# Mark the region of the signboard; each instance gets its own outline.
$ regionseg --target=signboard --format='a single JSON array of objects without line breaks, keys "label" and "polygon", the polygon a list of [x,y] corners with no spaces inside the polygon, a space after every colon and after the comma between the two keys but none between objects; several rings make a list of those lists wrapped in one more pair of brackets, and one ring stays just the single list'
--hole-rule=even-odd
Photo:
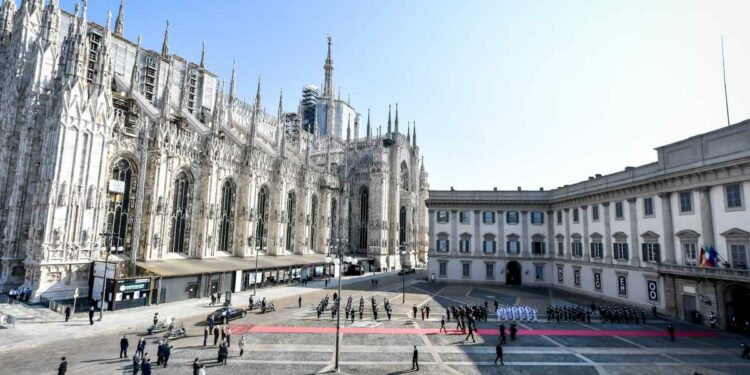
[{"label": "signboard", "polygon": [[74,298],[78,298],[79,296],[79,288],[75,288],[73,296]]},{"label": "signboard", "polygon": [[581,281],[580,270],[578,269],[574,269],[574,282],[575,286],[579,286],[581,285]]},{"label": "signboard", "polygon": [[563,266],[558,266],[557,269],[557,279],[559,283],[563,283],[564,279],[564,271]]},{"label": "signboard", "polygon": [[601,290],[602,285],[601,284],[601,273],[599,272],[594,272],[594,288],[597,290]]},{"label": "signboard", "polygon": [[117,280],[117,286],[118,292],[129,292],[149,290],[150,288],[150,279],[146,278],[142,278],[144,279]]},{"label": "signboard", "polygon": [[651,301],[658,301],[658,285],[657,281],[653,280],[647,280],[647,287],[648,299]]},{"label": "signboard", "polygon": [[618,293],[621,295],[627,295],[627,281],[625,276],[618,276]]},{"label": "signboard", "polygon": [[125,181],[117,180],[110,180],[109,183],[109,192],[115,193],[118,194],[124,194],[125,190]]}]

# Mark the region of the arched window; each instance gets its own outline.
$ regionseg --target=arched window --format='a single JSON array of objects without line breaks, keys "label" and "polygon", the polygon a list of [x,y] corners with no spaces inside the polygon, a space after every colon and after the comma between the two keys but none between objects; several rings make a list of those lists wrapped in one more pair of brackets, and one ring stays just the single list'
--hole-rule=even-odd
[{"label": "arched window", "polygon": [[120,181],[120,187],[122,187],[122,193],[109,191],[108,196],[107,233],[112,233],[111,244],[105,244],[108,246],[123,246],[129,249],[130,241],[130,237],[132,234],[132,220],[129,213],[131,203],[130,199],[134,191],[136,185],[133,179],[133,166],[128,160],[123,158],[118,160],[112,167],[110,176],[112,180]]},{"label": "arched window", "polygon": [[399,244],[403,246],[406,242],[407,235],[406,234],[406,208],[405,206],[401,206],[399,214]]},{"label": "arched window", "polygon": [[330,239],[332,239],[335,237],[336,231],[335,231],[337,223],[337,201],[334,197],[331,201],[331,220]]},{"label": "arched window", "polygon": [[219,220],[219,251],[231,251],[232,249],[233,233],[235,188],[234,183],[230,180],[226,180],[222,186],[221,203],[221,210]]},{"label": "arched window", "polygon": [[289,192],[287,199],[287,217],[286,240],[286,250],[290,251],[294,251],[294,229],[296,209],[296,196],[294,192]]},{"label": "arched window", "polygon": [[317,196],[313,196],[311,200],[311,207],[310,224],[311,222],[310,231],[310,241],[309,239],[310,244],[309,249],[315,251],[315,243],[317,226],[318,218],[318,200]]},{"label": "arched window", "polygon": [[173,189],[174,193],[173,198],[171,224],[172,222],[171,235],[170,252],[181,253],[186,253],[189,249],[188,243],[189,239],[189,210],[191,202],[192,192],[192,188],[190,178],[186,171],[180,171],[175,179]]},{"label": "arched window", "polygon": [[267,230],[269,211],[269,196],[268,189],[264,186],[262,186],[259,191],[257,197],[257,205],[256,210],[257,214],[256,233],[255,243],[256,251],[261,251],[265,249],[267,244]]},{"label": "arched window", "polygon": [[368,222],[369,212],[369,191],[367,188],[363,188],[360,193],[360,221],[359,226],[360,230],[359,237],[359,249],[367,249],[368,244],[367,233]]}]

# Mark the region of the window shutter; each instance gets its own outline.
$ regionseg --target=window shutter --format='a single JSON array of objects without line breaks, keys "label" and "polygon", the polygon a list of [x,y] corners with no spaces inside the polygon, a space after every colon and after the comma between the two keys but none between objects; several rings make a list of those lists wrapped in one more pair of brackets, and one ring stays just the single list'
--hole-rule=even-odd
[{"label": "window shutter", "polygon": [[655,256],[655,261],[658,263],[660,263],[661,259],[660,258],[660,244],[654,244]]},{"label": "window shutter", "polygon": [[541,242],[541,254],[544,255],[545,253],[545,243],[543,242]]},{"label": "window shutter", "polygon": [[647,249],[647,245],[648,244],[644,243],[642,245],[642,256],[641,260],[643,261],[647,261],[648,259]]},{"label": "window shutter", "polygon": [[492,247],[493,253],[497,251],[496,246],[496,241],[492,241]]},{"label": "window shutter", "polygon": [[624,252],[624,259],[627,260],[629,259],[628,248],[627,244],[625,244],[623,248],[624,249],[623,254]]},{"label": "window shutter", "polygon": [[450,251],[450,242],[449,240],[445,240],[445,245],[446,243],[445,247],[446,251]]}]

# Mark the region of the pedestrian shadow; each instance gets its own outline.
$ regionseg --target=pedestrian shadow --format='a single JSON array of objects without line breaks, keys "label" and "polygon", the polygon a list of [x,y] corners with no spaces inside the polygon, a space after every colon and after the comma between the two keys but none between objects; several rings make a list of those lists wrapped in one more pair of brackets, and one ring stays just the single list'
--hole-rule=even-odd
[{"label": "pedestrian shadow", "polygon": [[125,361],[126,362],[130,360],[127,358],[110,359],[112,358],[109,359],[96,359],[82,360],[79,362],[86,363],[93,363],[112,364],[121,363]]},{"label": "pedestrian shadow", "polygon": [[418,371],[416,370],[411,369],[409,370],[401,370],[388,373],[388,375],[396,375],[408,373]]}]

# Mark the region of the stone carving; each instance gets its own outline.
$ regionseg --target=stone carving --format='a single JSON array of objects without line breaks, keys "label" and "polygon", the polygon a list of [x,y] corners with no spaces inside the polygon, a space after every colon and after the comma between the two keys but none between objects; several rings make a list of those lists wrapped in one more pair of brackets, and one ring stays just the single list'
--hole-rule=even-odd
[{"label": "stone carving", "polygon": [[59,186],[58,190],[57,201],[57,205],[61,207],[66,205],[67,201],[67,181],[63,181]]}]

